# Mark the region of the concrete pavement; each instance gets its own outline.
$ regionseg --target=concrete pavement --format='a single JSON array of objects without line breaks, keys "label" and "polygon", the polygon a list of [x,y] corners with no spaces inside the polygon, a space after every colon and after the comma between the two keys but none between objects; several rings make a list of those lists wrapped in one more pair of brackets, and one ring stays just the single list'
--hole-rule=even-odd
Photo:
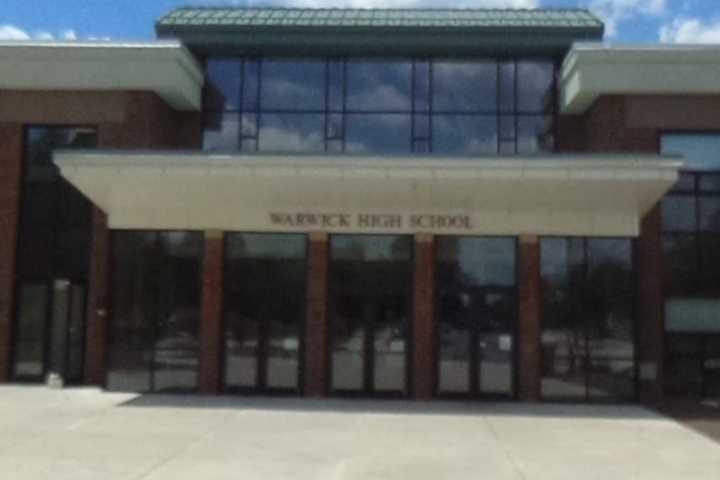
[{"label": "concrete pavement", "polygon": [[431,403],[182,396],[142,396],[102,393],[94,389],[49,390],[42,387],[0,386],[0,479],[98,480],[329,479],[336,480],[393,479],[602,480],[720,479],[720,445],[680,424],[639,407],[625,406],[539,405],[435,402]]}]

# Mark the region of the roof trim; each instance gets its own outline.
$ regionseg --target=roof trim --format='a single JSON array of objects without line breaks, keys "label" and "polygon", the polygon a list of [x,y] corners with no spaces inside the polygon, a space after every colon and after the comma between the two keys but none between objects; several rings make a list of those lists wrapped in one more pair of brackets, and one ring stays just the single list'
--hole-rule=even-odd
[{"label": "roof trim", "polygon": [[564,113],[578,114],[586,111],[598,97],[606,95],[689,95],[720,94],[720,46],[680,44],[670,45],[614,45],[599,43],[575,44],[563,62],[561,73],[561,108]]},{"label": "roof trim", "polygon": [[[153,42],[57,42],[35,41],[0,41],[0,89],[7,90],[123,91],[154,91],[175,109],[198,111],[201,107],[201,91],[204,80],[203,70],[190,52],[178,40]],[[47,71],[52,71],[53,75],[47,75]]]}]

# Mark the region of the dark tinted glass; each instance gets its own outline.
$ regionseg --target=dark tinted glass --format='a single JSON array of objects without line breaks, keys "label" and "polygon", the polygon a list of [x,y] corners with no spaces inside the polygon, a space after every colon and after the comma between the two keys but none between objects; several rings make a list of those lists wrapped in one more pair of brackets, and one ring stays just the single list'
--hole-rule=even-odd
[{"label": "dark tinted glass", "polygon": [[537,116],[520,115],[517,120],[517,153],[522,154],[532,154],[544,152],[552,152],[554,148],[553,116]]},{"label": "dark tinted glass", "polygon": [[541,241],[541,270],[543,290],[543,321],[542,338],[544,375],[542,385],[544,398],[613,399],[633,398],[635,381],[634,278],[631,240],[625,239],[546,238]]},{"label": "dark tinted glass", "polygon": [[323,111],[325,107],[325,61],[265,60],[262,64],[262,78],[261,109],[266,110],[314,110]]},{"label": "dark tinted glass", "polygon": [[513,342],[516,316],[515,241],[509,238],[486,238],[440,237],[437,243],[439,342],[439,392],[447,394],[460,393],[475,395],[511,395],[513,391]]},{"label": "dark tinted glass", "polygon": [[38,377],[44,374],[45,356],[45,340],[47,333],[47,326],[46,317],[48,313],[48,285],[21,284],[19,290],[15,340],[14,367],[14,376],[19,377]]},{"label": "dark tinted glass", "polygon": [[324,152],[324,116],[316,114],[274,114],[266,113],[261,116],[261,123],[259,137],[259,150],[267,152]]},{"label": "dark tinted glass", "polygon": [[331,237],[331,250],[329,308],[331,323],[331,390],[337,391],[382,392],[405,394],[407,390],[407,354],[412,292],[412,237],[382,236],[339,235]]},{"label": "dark tinted glass", "polygon": [[680,196],[666,196],[662,202],[662,213],[663,229],[666,231],[679,232],[694,232],[697,228],[696,197],[688,195]]},{"label": "dark tinted glass", "polygon": [[378,61],[348,60],[347,65],[347,109],[355,111],[389,111],[410,112],[412,100],[411,93],[412,77],[411,61]]},{"label": "dark tinted glass", "polygon": [[229,113],[227,114],[206,114],[204,122],[203,139],[204,150],[210,152],[227,152],[238,151],[240,144],[240,118],[237,113]]},{"label": "dark tinted glass", "polygon": [[496,62],[477,60],[472,62],[460,61],[433,61],[433,109],[437,112],[493,112],[497,110],[497,67]]},{"label": "dark tinted glass", "polygon": [[206,74],[207,78],[206,87],[206,97],[205,101],[206,109],[214,111],[232,110],[236,110],[240,108],[241,75],[241,62],[239,59],[227,58],[218,58],[216,59],[208,59],[206,67]]},{"label": "dark tinted glass", "polygon": [[346,153],[377,153],[394,154],[409,153],[411,146],[411,115],[399,114],[348,114],[346,118]]},{"label": "dark tinted glass", "polygon": [[435,115],[433,119],[432,131],[433,139],[433,152],[441,154],[495,154],[497,150],[497,118],[493,116],[479,115]]},{"label": "dark tinted glass", "polygon": [[108,388],[115,390],[146,391],[178,391],[195,390],[197,383],[198,341],[200,318],[203,237],[201,233],[179,232],[116,232],[113,236],[113,290]]},{"label": "dark tinted glass", "polygon": [[553,108],[554,96],[553,92],[554,76],[554,65],[550,62],[538,62],[522,61],[517,63],[517,110],[526,113],[538,113],[545,112]]},{"label": "dark tinted glass", "polygon": [[304,235],[242,234],[229,234],[226,239],[225,282],[225,388],[230,390],[239,389],[284,389],[296,391],[300,388],[299,380],[303,324],[305,316],[306,242]]},{"label": "dark tinted glass", "polygon": [[699,198],[699,226],[700,230],[709,232],[720,233],[720,196],[713,197],[709,197]]}]

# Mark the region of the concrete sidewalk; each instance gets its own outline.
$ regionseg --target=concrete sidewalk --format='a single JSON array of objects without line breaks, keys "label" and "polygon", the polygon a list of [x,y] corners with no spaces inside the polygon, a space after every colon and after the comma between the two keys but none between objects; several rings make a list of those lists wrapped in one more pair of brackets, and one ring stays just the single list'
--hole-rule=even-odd
[{"label": "concrete sidewalk", "polygon": [[720,445],[666,418],[639,407],[465,403],[429,403],[288,399],[244,399],[224,397],[141,396],[103,393],[93,389],[49,390],[42,387],[0,387],[0,479],[106,480],[321,479],[423,479],[612,480],[720,479]]}]

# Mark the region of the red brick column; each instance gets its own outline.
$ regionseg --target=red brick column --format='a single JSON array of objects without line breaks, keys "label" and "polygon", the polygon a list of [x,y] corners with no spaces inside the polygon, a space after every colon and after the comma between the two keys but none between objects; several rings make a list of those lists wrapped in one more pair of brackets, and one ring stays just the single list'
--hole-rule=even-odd
[{"label": "red brick column", "polygon": [[91,217],[91,243],[89,261],[89,270],[88,297],[86,316],[86,340],[84,368],[85,383],[91,385],[104,385],[106,376],[107,356],[108,326],[109,319],[111,254],[110,249],[110,233],[107,223],[107,215],[97,207],[93,206]]},{"label": "red brick column", "polygon": [[412,390],[414,398],[418,400],[430,400],[434,395],[436,384],[436,364],[435,351],[436,343],[435,312],[435,273],[434,240],[433,236],[428,234],[417,234],[415,238],[415,257],[412,336],[413,336],[412,357]]},{"label": "red brick column", "polygon": [[22,153],[22,126],[18,124],[0,124],[0,383],[9,380],[10,371],[15,284],[15,269],[16,247],[19,219],[19,204],[21,177]]},{"label": "red brick column", "polygon": [[518,262],[519,310],[517,364],[517,393],[520,400],[530,402],[540,401],[541,393],[542,361],[541,346],[541,311],[542,307],[540,283],[540,246],[539,237],[534,235],[520,235],[519,240]]},{"label": "red brick column", "polygon": [[329,363],[327,339],[328,335],[327,300],[329,249],[329,238],[327,234],[322,232],[314,232],[309,235],[309,261],[308,265],[306,321],[304,350],[305,354],[304,389],[304,396],[323,397],[327,394]]},{"label": "red brick column", "polygon": [[205,251],[203,267],[202,322],[200,332],[199,373],[199,388],[202,394],[218,394],[222,388],[222,381],[221,374],[222,370],[223,334],[223,288],[224,246],[223,231],[208,231],[205,235]]},{"label": "red brick column", "polygon": [[637,326],[639,373],[639,400],[647,404],[654,404],[662,400],[663,388],[663,381],[664,303],[663,280],[664,274],[661,229],[661,216],[660,207],[656,206],[641,222],[641,232],[637,241],[636,260],[639,281],[638,290],[638,311]]}]

